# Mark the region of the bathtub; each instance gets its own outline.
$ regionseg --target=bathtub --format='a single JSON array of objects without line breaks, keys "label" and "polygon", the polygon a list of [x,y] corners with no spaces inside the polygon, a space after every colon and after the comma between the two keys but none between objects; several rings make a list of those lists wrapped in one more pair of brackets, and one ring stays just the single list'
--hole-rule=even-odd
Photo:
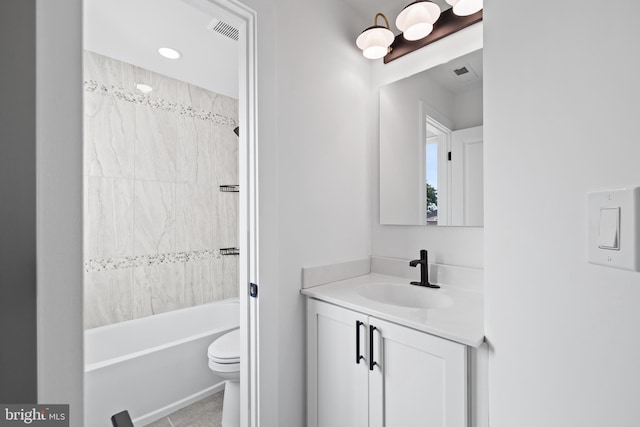
[{"label": "bathtub", "polygon": [[93,427],[111,427],[110,416],[127,409],[136,426],[145,425],[194,402],[223,389],[225,382],[208,368],[207,347],[219,336],[239,326],[239,304],[237,298],[221,301],[96,328],[85,331],[85,378],[84,382],[85,410],[85,425]]}]

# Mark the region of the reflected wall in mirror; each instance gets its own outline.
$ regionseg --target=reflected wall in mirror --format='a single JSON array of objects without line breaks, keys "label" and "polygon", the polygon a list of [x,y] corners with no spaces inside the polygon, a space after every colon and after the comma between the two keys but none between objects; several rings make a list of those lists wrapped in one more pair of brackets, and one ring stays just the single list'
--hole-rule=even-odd
[{"label": "reflected wall in mirror", "polygon": [[428,225],[483,226],[483,171],[482,50],[478,50],[446,63],[390,84],[380,88],[379,108],[380,142],[380,223],[400,225]]}]

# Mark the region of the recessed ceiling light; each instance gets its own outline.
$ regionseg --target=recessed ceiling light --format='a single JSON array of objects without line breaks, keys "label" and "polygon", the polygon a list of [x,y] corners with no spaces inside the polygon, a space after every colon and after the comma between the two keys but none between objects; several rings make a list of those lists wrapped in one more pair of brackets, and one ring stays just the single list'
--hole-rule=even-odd
[{"label": "recessed ceiling light", "polygon": [[152,91],[154,89],[150,86],[142,83],[138,83],[137,85],[136,83],[136,88],[140,91],[146,94]]},{"label": "recessed ceiling light", "polygon": [[158,52],[164,57],[170,59],[178,59],[182,56],[181,53],[174,49],[166,47],[158,48]]}]

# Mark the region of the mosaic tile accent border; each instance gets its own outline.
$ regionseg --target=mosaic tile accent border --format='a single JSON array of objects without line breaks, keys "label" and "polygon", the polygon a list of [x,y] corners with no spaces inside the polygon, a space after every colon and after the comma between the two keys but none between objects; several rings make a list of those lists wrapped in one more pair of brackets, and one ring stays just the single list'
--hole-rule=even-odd
[{"label": "mosaic tile accent border", "polygon": [[132,92],[116,86],[103,84],[94,80],[88,80],[84,82],[84,90],[91,93],[101,94],[107,96],[112,96],[122,101],[134,103],[170,112],[175,112],[181,115],[211,121],[220,125],[238,126],[238,122],[234,118],[204,110],[197,110],[190,106],[169,101],[159,98],[153,98],[149,96]]},{"label": "mosaic tile accent border", "polygon": [[189,251],[183,252],[165,253],[149,255],[127,256],[123,257],[87,260],[84,264],[85,272],[93,272],[109,270],[117,270],[137,267],[180,263],[198,260],[207,260],[221,257],[220,250],[200,250],[198,251]]}]

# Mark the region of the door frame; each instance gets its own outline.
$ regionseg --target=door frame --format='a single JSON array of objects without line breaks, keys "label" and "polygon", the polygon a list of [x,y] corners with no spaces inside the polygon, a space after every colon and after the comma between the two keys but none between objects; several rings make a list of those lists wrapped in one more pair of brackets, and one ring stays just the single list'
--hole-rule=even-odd
[{"label": "door frame", "polygon": [[253,10],[237,0],[181,0],[197,7],[212,7],[219,18],[226,19],[236,24],[239,29],[238,49],[239,53],[239,150],[239,237],[240,257],[239,261],[241,351],[240,352],[240,415],[241,427],[258,427],[260,418],[259,381],[259,364],[258,317],[259,299],[249,296],[250,284],[258,282],[258,206],[257,145],[258,141],[257,64],[257,13]]},{"label": "door frame", "polygon": [[[36,5],[36,213],[37,245],[34,263],[36,271],[38,402],[70,404],[70,427],[83,426],[83,379],[84,375],[82,302],[83,298],[83,223],[82,170],[83,166],[82,117],[82,0],[34,0]],[[248,284],[258,282],[257,161],[258,110],[257,95],[257,13],[237,0],[183,0],[226,11],[239,24],[239,120],[241,129],[239,141],[239,183],[243,191],[240,195],[240,284],[241,370],[246,375],[241,375],[241,427],[255,427],[259,425],[259,349],[257,324],[258,300],[248,296]]]}]

